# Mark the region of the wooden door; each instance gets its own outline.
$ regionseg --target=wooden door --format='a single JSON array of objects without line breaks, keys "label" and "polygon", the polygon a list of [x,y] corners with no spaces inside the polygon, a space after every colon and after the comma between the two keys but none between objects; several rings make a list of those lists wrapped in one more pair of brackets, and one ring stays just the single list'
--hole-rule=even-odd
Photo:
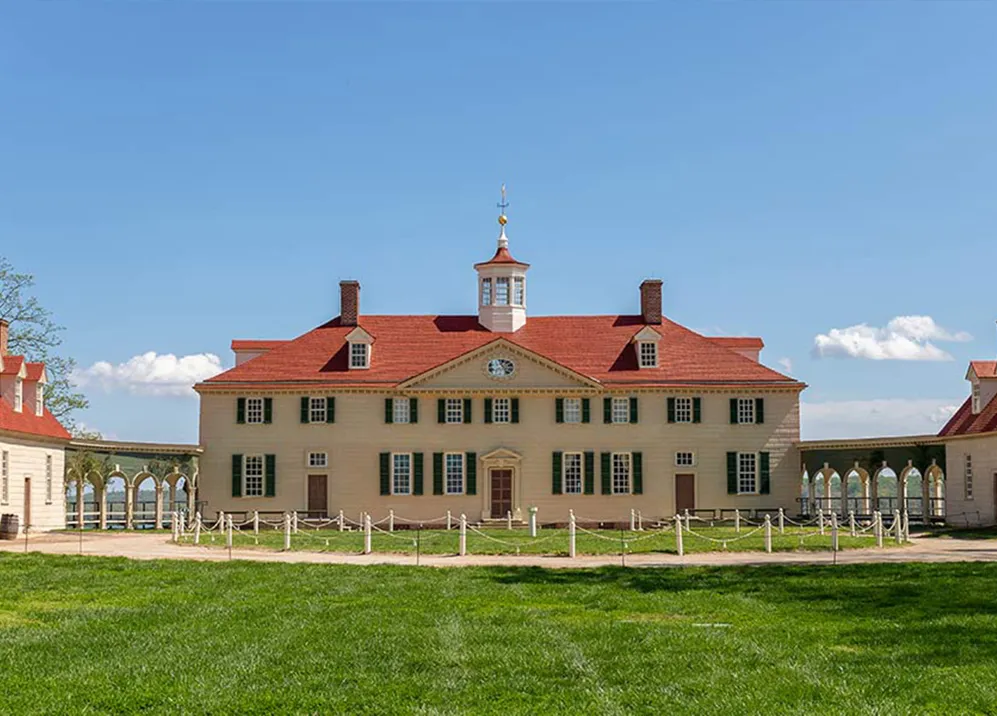
[{"label": "wooden door", "polygon": [[490,471],[491,485],[491,518],[505,518],[508,512],[512,510],[512,469],[494,469]]},{"label": "wooden door", "polygon": [[675,495],[676,513],[681,513],[687,509],[691,511],[695,509],[695,476],[692,474],[675,474]]},{"label": "wooden door", "polygon": [[24,523],[23,528],[26,532],[31,524],[31,477],[25,477],[24,490]]},{"label": "wooden door", "polygon": [[327,493],[327,475],[308,475],[308,512],[310,517],[326,517],[328,512]]}]

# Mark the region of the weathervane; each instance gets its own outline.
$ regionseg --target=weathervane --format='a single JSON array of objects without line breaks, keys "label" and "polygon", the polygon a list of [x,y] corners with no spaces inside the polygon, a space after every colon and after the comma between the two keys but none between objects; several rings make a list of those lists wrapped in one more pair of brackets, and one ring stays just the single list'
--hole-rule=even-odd
[{"label": "weathervane", "polygon": [[498,221],[503,227],[507,222],[507,218],[504,210],[509,206],[509,204],[506,199],[506,188],[504,182],[501,187],[501,201],[496,205],[501,211]]}]

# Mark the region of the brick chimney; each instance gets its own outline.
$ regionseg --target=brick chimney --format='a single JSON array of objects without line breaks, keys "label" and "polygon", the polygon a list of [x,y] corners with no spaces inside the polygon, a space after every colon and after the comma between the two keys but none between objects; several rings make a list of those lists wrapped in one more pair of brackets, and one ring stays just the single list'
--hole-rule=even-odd
[{"label": "brick chimney", "polygon": [[352,280],[345,280],[340,282],[341,303],[340,316],[340,324],[343,326],[356,326],[358,322],[359,310],[359,295],[360,285],[358,281]]},{"label": "brick chimney", "polygon": [[657,325],[662,323],[662,281],[659,279],[646,279],[640,284],[641,304],[641,313],[643,321],[647,324],[653,324]]},{"label": "brick chimney", "polygon": [[6,320],[0,318],[0,356],[5,356],[8,352],[9,324]]}]

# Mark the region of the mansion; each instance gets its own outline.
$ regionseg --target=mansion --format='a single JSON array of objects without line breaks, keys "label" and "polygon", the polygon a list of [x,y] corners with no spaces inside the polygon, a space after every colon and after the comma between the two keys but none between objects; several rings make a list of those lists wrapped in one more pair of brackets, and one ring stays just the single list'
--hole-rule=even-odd
[{"label": "mansion", "polygon": [[315,515],[369,512],[377,519],[392,510],[410,520],[431,520],[449,512],[476,520],[523,518],[536,506],[543,522],[566,521],[570,510],[583,519],[621,523],[634,508],[648,518],[664,518],[688,508],[796,509],[800,490],[799,395],[806,385],[759,363],[762,339],[704,337],[662,315],[662,281],[649,278],[639,285],[639,312],[631,315],[529,316],[527,265],[511,256],[503,215],[497,248],[490,259],[475,265],[477,312],[470,315],[363,315],[359,282],[341,281],[339,316],[292,340],[233,340],[236,367],[194,386],[201,398],[199,500],[205,513],[302,511]]}]

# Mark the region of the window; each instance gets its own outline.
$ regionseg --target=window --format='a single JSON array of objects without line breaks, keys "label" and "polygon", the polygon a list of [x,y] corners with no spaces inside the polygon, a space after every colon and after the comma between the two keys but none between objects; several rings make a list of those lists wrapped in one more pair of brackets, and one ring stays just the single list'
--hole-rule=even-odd
[{"label": "window", "polygon": [[612,494],[630,494],[631,453],[612,453]]},{"label": "window", "polygon": [[567,452],[563,454],[562,470],[563,474],[563,494],[581,494],[583,490],[582,474],[583,472],[583,454],[579,452]]},{"label": "window", "polygon": [[327,405],[327,400],[323,397],[311,397],[309,403],[309,419],[311,423],[326,423]]},{"label": "window", "polygon": [[393,423],[401,423],[406,424],[410,422],[410,398],[394,398],[392,402],[392,419]]},{"label": "window", "polygon": [[520,306],[525,306],[525,283],[523,277],[515,277],[513,280],[513,305]]},{"label": "window", "polygon": [[964,474],[964,482],[965,500],[973,500],[973,474],[972,457],[968,453],[965,457]]},{"label": "window", "polygon": [[975,414],[979,413],[981,409],[980,401],[981,397],[981,391],[979,383],[974,383],[972,386],[972,412]]},{"label": "window", "polygon": [[392,453],[392,494],[399,495],[407,495],[411,494],[411,475],[412,457],[410,453]]},{"label": "window", "polygon": [[251,424],[262,424],[264,421],[264,398],[246,398],[246,423]]},{"label": "window", "polygon": [[447,398],[445,405],[445,422],[449,424],[463,423],[463,400],[459,398]]},{"label": "window", "polygon": [[23,381],[21,378],[17,378],[15,384],[14,407],[15,412],[22,412],[23,404]]},{"label": "window", "polygon": [[264,455],[248,455],[244,457],[243,476],[243,495],[247,497],[259,497],[264,495]]},{"label": "window", "polygon": [[689,423],[693,422],[693,399],[688,397],[680,397],[675,399],[675,414],[674,419],[676,423]]},{"label": "window", "polygon": [[509,423],[511,420],[511,411],[510,404],[511,402],[509,398],[495,398],[492,402],[492,423]]},{"label": "window", "polygon": [[614,397],[612,400],[612,410],[611,414],[613,423],[630,423],[630,400],[626,397]]},{"label": "window", "polygon": [[642,341],[638,343],[639,349],[639,368],[654,368],[658,366],[657,351],[657,347],[656,343],[649,341]]},{"label": "window", "polygon": [[308,452],[308,468],[328,468],[328,457],[326,452]]},{"label": "window", "polygon": [[694,453],[686,451],[680,451],[675,453],[675,465],[681,467],[689,467],[694,466],[695,462]]},{"label": "window", "polygon": [[565,398],[563,402],[563,419],[565,423],[580,423],[582,420],[582,400],[579,398]]},{"label": "window", "polygon": [[459,494],[463,494],[464,490],[464,459],[465,457],[463,453],[445,453],[445,491],[447,495]]},{"label": "window", "polygon": [[509,301],[509,279],[506,277],[498,277],[495,281],[495,305],[508,305]]},{"label": "window", "polygon": [[53,459],[52,455],[46,455],[45,468],[45,496],[46,504],[52,504],[53,500]]},{"label": "window", "polygon": [[757,455],[754,453],[738,453],[738,494],[752,494],[757,492]]},{"label": "window", "polygon": [[5,450],[0,453],[0,502],[7,504],[9,500],[9,452]]},{"label": "window", "polygon": [[35,400],[36,416],[41,417],[44,413],[44,386],[41,382],[36,385],[36,396]]},{"label": "window", "polygon": [[751,398],[737,398],[737,420],[738,424],[752,424],[756,422],[756,416],[755,411],[756,401]]},{"label": "window", "polygon": [[364,369],[369,368],[369,345],[362,343],[350,343],[350,369]]},{"label": "window", "polygon": [[487,306],[491,305],[492,297],[492,278],[483,278],[481,286],[481,306]]}]

